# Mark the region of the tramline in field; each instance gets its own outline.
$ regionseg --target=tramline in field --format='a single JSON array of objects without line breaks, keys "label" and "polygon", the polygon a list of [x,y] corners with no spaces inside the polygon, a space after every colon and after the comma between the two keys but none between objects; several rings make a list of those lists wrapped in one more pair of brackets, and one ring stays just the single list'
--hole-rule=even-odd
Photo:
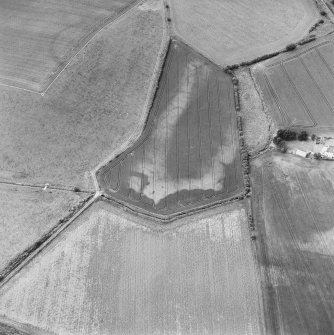
[{"label": "tramline in field", "polygon": [[283,55],[254,67],[254,73],[257,81],[263,91],[265,101],[273,112],[273,116],[278,126],[281,127],[294,126],[315,128],[319,130],[334,130],[334,51],[333,36],[311,46],[304,47],[299,50],[289,53]]},{"label": "tramline in field", "polygon": [[230,77],[217,67],[196,53],[192,49],[180,42],[173,41],[171,45],[162,77],[154,104],[149,116],[145,130],[136,144],[100,170],[97,176],[101,186],[108,196],[149,212],[164,215],[183,212],[196,207],[225,199],[241,192],[243,188],[243,179],[240,161],[239,143],[236,124],[233,87]]}]

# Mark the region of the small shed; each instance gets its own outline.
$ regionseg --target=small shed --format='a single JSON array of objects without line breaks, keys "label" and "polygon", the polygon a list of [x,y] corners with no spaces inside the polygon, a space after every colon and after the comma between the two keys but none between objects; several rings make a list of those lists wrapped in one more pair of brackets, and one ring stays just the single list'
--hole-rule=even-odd
[{"label": "small shed", "polygon": [[304,151],[300,150],[296,150],[295,154],[301,157],[306,158],[308,153]]}]

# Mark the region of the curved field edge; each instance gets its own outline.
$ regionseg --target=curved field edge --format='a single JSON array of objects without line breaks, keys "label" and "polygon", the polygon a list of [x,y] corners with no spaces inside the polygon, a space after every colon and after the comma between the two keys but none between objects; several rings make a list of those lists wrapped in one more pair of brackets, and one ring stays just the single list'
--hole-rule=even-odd
[{"label": "curved field edge", "polygon": [[[290,43],[298,41],[306,36],[309,28],[315,24],[320,17],[317,6],[315,4],[314,0],[308,0],[308,2],[305,6],[305,11],[309,18],[307,22],[302,21],[298,23],[297,27],[295,29],[296,31],[293,36],[283,37],[278,41],[269,43],[264,47],[254,47],[240,46],[237,52],[229,54],[228,50],[225,54],[224,49],[219,51],[211,51],[204,47],[200,47],[198,43],[194,39],[195,37],[184,35],[177,26],[177,23],[172,23],[178,21],[177,16],[181,17],[181,13],[175,13],[176,9],[173,3],[174,0],[168,0],[172,4],[169,5],[171,14],[171,23],[173,26],[174,34],[177,36],[187,44],[204,55],[218,65],[223,67],[249,61],[261,56],[267,54],[282,50],[284,48]],[[245,56],[250,47],[252,51],[249,56]],[[214,44],[219,42],[216,41]],[[245,34],[247,37],[247,32]]]},{"label": "curved field edge", "polygon": [[[100,19],[99,21],[94,23],[84,35],[80,36],[78,40],[68,46],[64,56],[62,56],[60,61],[52,68],[48,69],[48,73],[45,74],[45,77],[41,83],[32,83],[30,85],[28,80],[24,85],[25,80],[23,79],[19,81],[11,78],[7,76],[2,78],[0,75],[1,85],[2,85],[20,89],[31,92],[38,93],[44,95],[49,88],[62,72],[71,62],[72,60],[100,31],[110,25],[115,23],[145,0],[129,0],[128,4],[124,4],[123,8],[117,9],[113,12],[113,8],[105,9],[107,11],[111,11],[110,15]],[[70,30],[71,26],[63,28]],[[101,12],[104,8],[100,8]],[[60,34],[62,31],[56,33]],[[83,31],[84,27],[82,27]]]},{"label": "curved field edge", "polygon": [[128,15],[136,7],[146,0],[136,0],[124,8],[118,13],[109,17],[107,17],[102,21],[92,28],[90,32],[85,36],[78,41],[76,46],[72,48],[72,52],[68,55],[65,58],[62,62],[53,72],[42,86],[40,93],[45,94],[52,84],[66,67],[70,64],[72,60],[80,51],[84,49],[87,44],[103,29],[113,24],[118,22],[123,16]]}]

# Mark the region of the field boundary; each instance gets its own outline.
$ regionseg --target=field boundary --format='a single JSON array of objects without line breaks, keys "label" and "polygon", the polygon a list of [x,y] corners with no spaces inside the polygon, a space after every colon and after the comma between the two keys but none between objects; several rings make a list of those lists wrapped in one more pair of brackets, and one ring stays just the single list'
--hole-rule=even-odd
[{"label": "field boundary", "polygon": [[94,194],[94,191],[87,190],[83,189],[80,189],[76,190],[75,188],[63,186],[58,186],[47,184],[36,184],[22,183],[14,182],[0,181],[0,185],[2,184],[12,186],[16,186],[32,188],[40,188],[44,189],[46,186],[46,189],[53,190],[57,190],[70,192],[81,193]]},{"label": "field boundary", "polygon": [[[115,167],[121,163],[134,150],[147,140],[147,137],[150,136],[152,129],[155,125],[156,117],[156,113],[152,113],[153,102],[159,106],[162,97],[158,95],[159,88],[165,86],[165,81],[162,77],[164,72],[161,70],[155,93],[141,133],[135,141],[123,151],[116,155],[114,155],[112,159],[107,161],[99,168],[94,172],[98,189],[105,198],[116,204],[124,206],[133,212],[139,212],[143,214],[157,219],[163,222],[169,222],[185,215],[186,213],[190,214],[209,207],[213,205],[229,203],[231,201],[243,199],[247,195],[248,190],[245,191],[245,175],[242,169],[242,160],[248,160],[245,156],[241,154],[241,142],[239,135],[237,124],[237,114],[235,106],[235,90],[232,84],[231,98],[229,102],[233,110],[231,113],[231,124],[230,131],[233,132],[232,141],[239,152],[238,160],[241,168],[242,181],[233,188],[225,192],[216,193],[211,196],[205,196],[202,200],[194,201],[188,204],[184,205],[179,202],[179,206],[185,208],[173,213],[158,213],[155,211],[149,211],[136,205],[135,201],[131,201],[121,195],[113,196],[113,192],[107,192],[101,188],[101,181],[106,171],[110,170],[110,166]],[[218,65],[178,38],[172,37],[169,42],[162,69],[168,69],[173,57],[172,43],[181,43],[194,52],[205,62],[209,63],[214,67],[224,72]],[[229,75],[229,80],[233,82]],[[237,174],[238,167],[235,171]],[[235,135],[238,139],[234,138]]]},{"label": "field boundary", "polygon": [[[63,61],[54,69],[53,74],[48,76],[41,85],[41,89],[37,91],[28,89],[17,85],[12,85],[8,84],[0,83],[1,86],[4,86],[22,90],[32,93],[38,94],[44,96],[52,85],[65,69],[69,66],[71,62],[90,42],[99,32],[110,25],[118,23],[124,16],[130,13],[137,8],[137,7],[146,0],[138,0],[124,8],[115,16],[112,15],[107,17],[99,22],[93,27],[89,33],[84,36],[78,41],[77,46],[73,47],[74,51],[67,56],[65,56]],[[17,81],[13,80],[8,80],[14,83],[18,83]],[[0,75],[0,80],[4,79]]]},{"label": "field boundary", "polygon": [[[127,140],[123,141],[123,144],[119,148],[115,150],[106,158],[95,167],[90,173],[92,177],[96,192],[100,192],[100,186],[97,179],[97,172],[111,161],[116,158],[133,145],[140,137],[145,128],[158,88],[160,80],[167,57],[167,54],[171,43],[171,39],[167,30],[166,23],[164,16],[164,7],[162,9],[163,34],[159,52],[158,53],[157,60],[153,71],[152,78],[150,81],[150,85],[146,96],[146,100],[143,108],[143,112],[137,126]],[[163,7],[164,5],[162,0],[161,1]]]},{"label": "field boundary", "polygon": [[48,232],[45,234],[32,245],[19,254],[7,264],[4,269],[0,273],[0,289],[25,266],[47,246],[63,231],[77,218],[88,208],[100,197],[100,193],[94,194],[84,200],[81,204],[79,208],[68,215],[64,218],[59,220],[57,224]]},{"label": "field boundary", "polygon": [[102,198],[117,207],[122,206],[125,211],[129,211],[135,215],[153,219],[161,223],[169,223],[186,216],[193,215],[204,211],[211,208],[214,208],[221,205],[226,205],[238,201],[242,201],[246,197],[246,193],[247,192],[243,191],[224,199],[220,199],[215,201],[211,201],[205,204],[200,204],[204,202],[199,200],[198,204],[195,204],[195,207],[186,208],[177,212],[170,214],[160,214],[146,210],[141,207],[135,205],[124,200],[114,197],[108,195],[103,193]]}]

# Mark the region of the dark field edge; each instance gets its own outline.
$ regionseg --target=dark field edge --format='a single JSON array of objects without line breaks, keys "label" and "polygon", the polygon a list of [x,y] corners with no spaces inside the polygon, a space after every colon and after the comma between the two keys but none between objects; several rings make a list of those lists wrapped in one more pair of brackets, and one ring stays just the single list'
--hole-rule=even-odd
[{"label": "dark field edge", "polygon": [[169,66],[169,61],[172,57],[173,51],[171,47],[173,43],[184,45],[205,62],[230,75],[234,91],[234,100],[236,123],[238,130],[241,125],[240,117],[237,117],[238,110],[240,110],[239,96],[237,83],[235,83],[235,77],[231,76],[231,72],[221,67],[215,63],[209,58],[202,53],[195,49],[177,36],[172,36],[167,43],[167,51],[164,58],[150,108],[145,120],[142,133],[136,141],[125,150],[117,155],[98,170],[95,175],[99,185],[99,188],[102,192],[102,197],[111,203],[117,206],[123,206],[124,209],[128,210],[134,214],[142,215],[162,223],[169,223],[187,215],[194,214],[218,205],[224,205],[236,201],[242,200],[249,195],[250,191],[249,184],[249,157],[245,147],[243,138],[239,138],[242,132],[238,132],[240,163],[242,164],[243,186],[243,191],[240,186],[230,197],[213,201],[207,203],[201,204],[201,202],[195,203],[191,206],[177,212],[169,214],[160,214],[146,210],[118,197],[114,196],[103,190],[101,177],[108,168],[109,164],[116,165],[125,156],[137,146],[142,143],[151,132],[152,127],[154,127],[156,117],[156,113],[153,113],[153,107],[160,99],[158,95],[159,89],[163,84],[162,80],[164,72]]},{"label": "dark field edge", "polygon": [[85,208],[89,207],[94,201],[94,195],[91,195],[86,198],[80,201],[79,204],[71,208],[70,213],[66,216],[58,221],[54,227],[45,234],[33,244],[12,259],[5,267],[0,273],[0,288],[14,275],[24,266],[26,265],[38,254],[62,231],[68,227],[73,220],[71,220],[75,218],[81,214]]},{"label": "dark field edge", "polygon": [[192,215],[197,214],[209,209],[230,204],[235,202],[244,200],[247,195],[244,191],[225,199],[219,200],[214,201],[191,208],[186,208],[177,212],[167,215],[155,213],[149,211],[142,208],[121,200],[117,198],[104,194],[100,197],[106,202],[111,204],[115,207],[120,208],[136,216],[147,218],[161,224],[167,224],[182,218]]},{"label": "dark field edge", "polygon": [[55,334],[55,333],[40,329],[40,328],[27,324],[20,323],[7,318],[2,316],[0,316],[0,335],[50,335]]}]

